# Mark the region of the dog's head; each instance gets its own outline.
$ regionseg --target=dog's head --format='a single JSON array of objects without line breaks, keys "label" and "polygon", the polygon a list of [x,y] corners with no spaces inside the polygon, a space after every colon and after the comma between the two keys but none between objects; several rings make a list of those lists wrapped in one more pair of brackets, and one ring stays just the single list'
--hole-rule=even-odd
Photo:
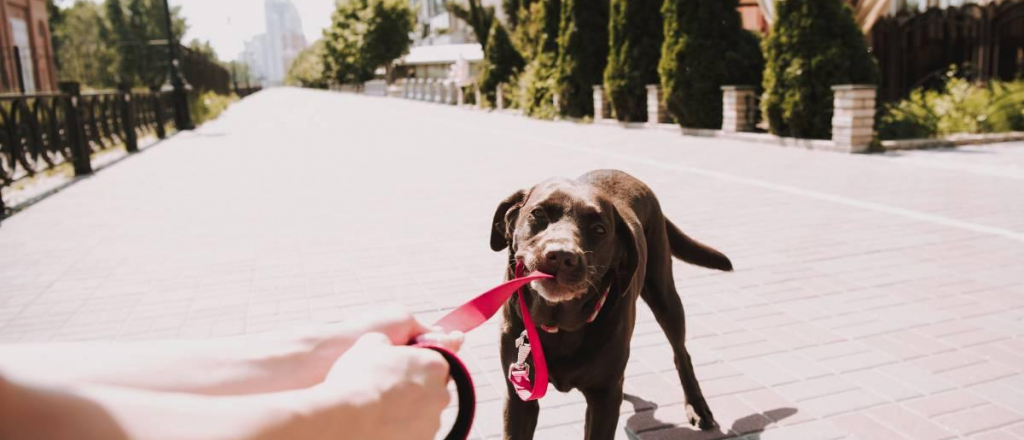
[{"label": "dog's head", "polygon": [[554,279],[531,282],[530,288],[540,298],[530,301],[531,314],[538,325],[550,332],[560,330],[574,331],[583,327],[594,315],[609,288],[615,283],[623,293],[632,292],[643,284],[646,253],[644,237],[640,224],[628,207],[620,207],[591,185],[565,179],[553,179],[542,183],[527,191],[518,191],[504,200],[495,212],[490,247],[497,252],[509,247],[510,257],[523,262],[528,270],[538,270],[553,275]]}]

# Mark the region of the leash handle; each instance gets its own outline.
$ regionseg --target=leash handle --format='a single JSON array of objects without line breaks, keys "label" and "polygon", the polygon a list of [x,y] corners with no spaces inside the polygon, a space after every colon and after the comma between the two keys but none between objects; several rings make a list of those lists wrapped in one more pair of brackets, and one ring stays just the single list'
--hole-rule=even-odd
[{"label": "leash handle", "polygon": [[461,360],[452,352],[442,347],[427,343],[419,343],[412,346],[433,350],[437,352],[449,363],[449,374],[452,381],[456,384],[458,401],[458,412],[453,426],[449,432],[443,439],[447,440],[465,440],[469,438],[475,414],[475,389],[472,379],[468,370]]}]

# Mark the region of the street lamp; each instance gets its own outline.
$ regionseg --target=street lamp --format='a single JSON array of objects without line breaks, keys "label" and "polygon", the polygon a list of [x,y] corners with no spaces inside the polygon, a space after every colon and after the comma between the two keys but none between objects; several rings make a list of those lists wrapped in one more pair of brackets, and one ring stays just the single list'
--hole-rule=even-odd
[{"label": "street lamp", "polygon": [[178,47],[178,42],[174,37],[173,32],[171,11],[169,5],[169,0],[164,0],[165,12],[165,21],[170,63],[169,72],[169,80],[170,84],[173,89],[172,96],[174,101],[175,117],[175,125],[180,130],[190,130],[195,128],[189,111],[188,96],[188,91],[191,87],[187,83],[181,75],[179,68]]}]

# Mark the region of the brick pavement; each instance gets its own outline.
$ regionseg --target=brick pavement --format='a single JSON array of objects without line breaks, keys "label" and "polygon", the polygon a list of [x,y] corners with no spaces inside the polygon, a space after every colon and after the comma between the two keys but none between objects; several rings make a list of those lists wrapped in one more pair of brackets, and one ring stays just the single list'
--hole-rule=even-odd
[{"label": "brick pavement", "polygon": [[[503,255],[488,251],[488,223],[498,201],[516,189],[553,175],[574,176],[593,168],[617,167],[642,178],[656,191],[668,216],[686,231],[730,255],[738,271],[727,275],[680,264],[675,271],[688,316],[689,344],[700,380],[723,430],[704,434],[684,425],[683,393],[674,374],[670,349],[648,310],[641,306],[618,435],[621,439],[865,439],[1024,438],[1024,161],[1024,144],[855,157],[683,136],[665,132],[547,122],[420,103],[298,90],[269,90],[234,106],[219,120],[148,149],[4,221],[0,231],[0,342],[106,339],[206,338],[341,320],[382,304],[402,304],[428,320],[500,280]],[[494,322],[469,337],[465,355],[477,379],[480,405],[474,438],[498,437],[504,388],[496,354],[497,327]],[[537,439],[581,438],[584,411],[581,395],[555,393],[543,401]]]}]

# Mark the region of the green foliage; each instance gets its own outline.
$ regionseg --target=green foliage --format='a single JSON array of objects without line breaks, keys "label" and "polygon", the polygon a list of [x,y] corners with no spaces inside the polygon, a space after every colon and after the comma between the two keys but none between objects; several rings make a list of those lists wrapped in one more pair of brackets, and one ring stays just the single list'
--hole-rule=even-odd
[{"label": "green foliage", "polygon": [[615,116],[621,121],[645,121],[647,116],[646,101],[646,85],[658,83],[658,67],[663,39],[663,31],[662,18],[659,3],[654,1],[612,0],[610,12],[609,45],[608,63],[604,73],[604,91]]},{"label": "green foliage", "polygon": [[499,20],[494,20],[487,40],[488,44],[484,51],[485,59],[481,69],[480,87],[483,94],[487,95],[489,101],[493,102],[496,89],[500,84],[509,82],[516,73],[524,67],[525,61],[513,45],[511,39]]},{"label": "green foliage", "polygon": [[406,53],[411,42],[409,36],[413,29],[414,17],[406,0],[352,0],[339,3],[332,17],[332,25],[324,32],[325,48],[322,59],[329,79],[342,83],[361,83],[372,79],[377,68],[384,67],[390,71],[393,61]]},{"label": "green foliage", "polygon": [[529,10],[520,9],[520,39],[524,57],[529,61],[519,79],[522,92],[518,105],[527,115],[542,118],[552,118],[558,115],[552,100],[557,88],[556,80],[557,74],[558,40],[561,6],[560,0],[537,0],[529,5]]},{"label": "green foliage", "polygon": [[[63,8],[51,1],[48,5],[52,43],[60,81],[78,81],[88,88],[111,88],[123,81],[133,86],[142,87],[160,85],[165,81],[168,69],[167,45],[151,45],[152,40],[167,41],[163,0],[108,0],[97,3],[90,1],[79,0]],[[185,19],[181,16],[180,7],[171,7],[173,41],[180,42],[187,29]],[[207,51],[204,45],[204,52],[212,62],[216,59],[211,50]]]},{"label": "green foliage", "polygon": [[664,40],[659,68],[663,92],[668,110],[683,127],[718,129],[722,123],[722,85],[753,85],[760,82],[763,62],[756,37],[742,28],[736,0],[665,0],[662,10],[664,19]]},{"label": "green foliage", "polygon": [[915,89],[907,99],[885,106],[878,119],[878,130],[880,139],[900,139],[925,138],[962,133],[991,133],[1024,130],[1024,79],[1008,82],[994,81],[985,85],[975,84],[965,79],[956,77],[951,69],[941,90]]},{"label": "green foliage", "polygon": [[493,6],[481,6],[481,0],[467,0],[466,6],[454,1],[448,1],[446,4],[447,9],[459,19],[469,24],[477,40],[485,51],[488,46],[488,38],[492,28],[492,23],[496,22],[495,17],[495,11]]},{"label": "green foliage", "polygon": [[194,122],[197,126],[205,122],[215,119],[232,104],[239,99],[237,95],[222,95],[211,91],[207,91],[194,98],[189,101],[191,114]]},{"label": "green foliage", "polygon": [[319,88],[324,89],[328,87],[328,82],[325,76],[325,67],[323,63],[323,59],[325,48],[324,40],[320,39],[299,53],[291,65],[286,76],[285,81],[287,85],[311,88]]},{"label": "green foliage", "polygon": [[831,121],[833,113],[833,95],[831,86],[845,84],[878,84],[880,75],[874,58],[868,53],[863,34],[854,21],[851,9],[840,0],[787,0],[776,2],[776,18],[772,31],[763,44],[767,62],[763,84],[765,91],[762,101],[762,110],[768,120],[771,132],[785,136],[828,139],[831,135]]},{"label": "green foliage", "polygon": [[593,114],[592,87],[601,83],[608,57],[608,35],[609,11],[608,0],[561,0],[561,17],[558,39],[557,78],[557,93],[559,97],[559,110],[563,115],[578,118]]},{"label": "green foliage", "polygon": [[118,68],[120,60],[118,52],[108,44],[105,37],[109,31],[99,6],[92,2],[80,1],[66,9],[60,10],[60,19],[51,25],[52,42],[59,81],[76,81],[88,88],[114,88],[118,82]]}]

